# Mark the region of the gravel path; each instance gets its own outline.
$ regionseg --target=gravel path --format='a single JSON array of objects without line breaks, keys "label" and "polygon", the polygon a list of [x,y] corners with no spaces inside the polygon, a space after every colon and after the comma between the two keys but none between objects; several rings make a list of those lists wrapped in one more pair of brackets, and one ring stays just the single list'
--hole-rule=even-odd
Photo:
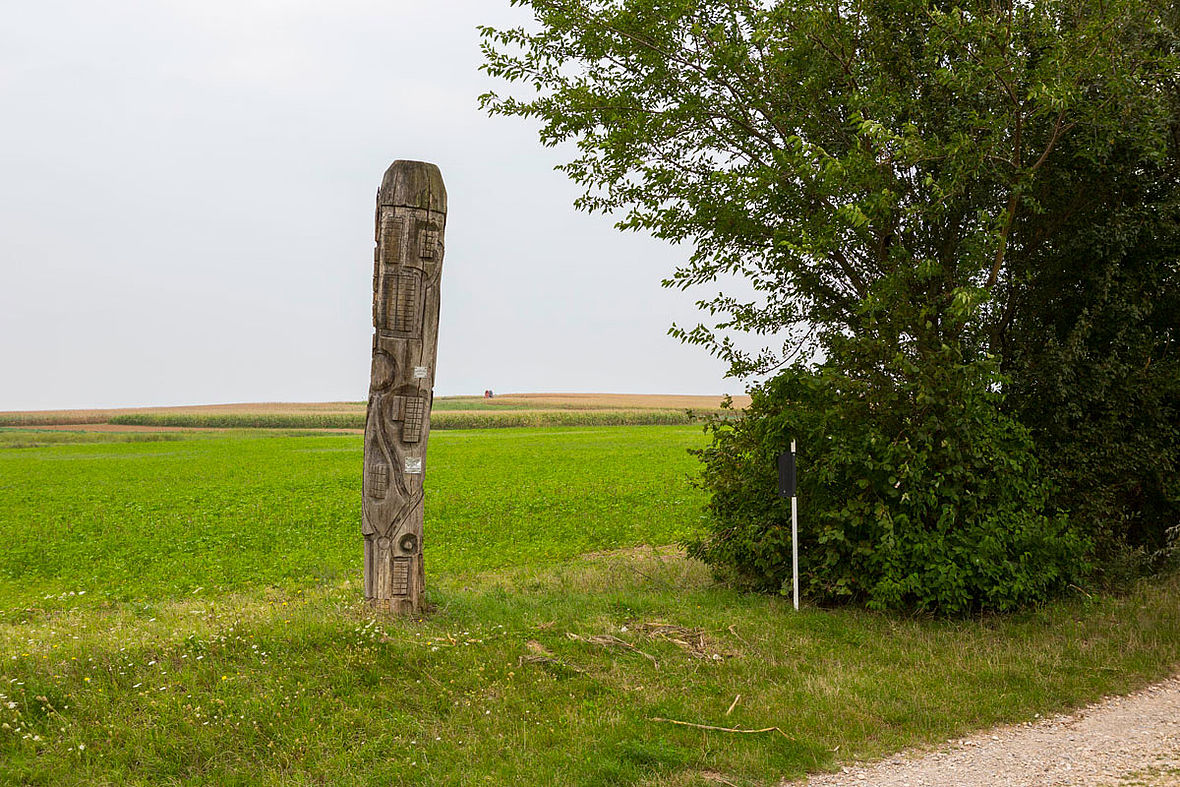
[{"label": "gravel path", "polygon": [[993,787],[1130,787],[1137,784],[1152,787],[1180,787],[1180,675],[1135,694],[1111,698],[1072,714],[1020,725],[1000,727],[958,740],[935,752],[907,752],[869,766],[849,766],[839,773],[814,776],[807,781],[783,783],[811,787]]}]

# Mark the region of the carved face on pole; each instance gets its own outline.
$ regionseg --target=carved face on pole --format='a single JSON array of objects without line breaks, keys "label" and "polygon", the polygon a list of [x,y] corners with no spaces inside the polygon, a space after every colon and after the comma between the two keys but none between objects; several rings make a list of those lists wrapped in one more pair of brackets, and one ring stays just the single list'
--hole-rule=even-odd
[{"label": "carved face on pole", "polygon": [[446,192],[436,166],[422,162],[396,161],[386,173],[377,200],[373,314],[374,326],[370,390],[365,435],[362,532],[365,538],[365,597],[375,606],[405,615],[420,611],[424,580],[423,553],[423,485],[438,333],[439,294],[446,212]]}]

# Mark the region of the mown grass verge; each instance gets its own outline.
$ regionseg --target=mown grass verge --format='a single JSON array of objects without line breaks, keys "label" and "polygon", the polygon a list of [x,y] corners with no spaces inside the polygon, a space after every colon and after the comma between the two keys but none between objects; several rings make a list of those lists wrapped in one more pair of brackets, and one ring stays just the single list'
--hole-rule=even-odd
[{"label": "mown grass verge", "polygon": [[[74,609],[48,614],[30,608],[0,627],[0,680],[0,782],[25,784],[430,785],[502,784],[619,785],[761,785],[916,744],[936,743],[971,729],[1051,713],[1159,678],[1180,656],[1176,618],[1180,584],[1174,578],[1123,597],[1062,602],[1025,615],[954,623],[898,619],[852,611],[792,610],[784,600],[740,595],[714,587],[698,564],[643,550],[473,575],[450,572],[431,576],[432,613],[423,620],[398,621],[375,617],[363,606],[354,580],[297,592],[259,591]],[[778,726],[783,734],[740,735],[678,727],[655,718],[750,730]]]},{"label": "mown grass verge", "polygon": [[[554,410],[536,411],[483,411],[469,412],[446,410],[432,412],[430,420],[432,430],[526,427],[544,428],[562,426],[672,425],[693,423],[695,416],[684,410]],[[323,429],[364,429],[364,413],[350,414],[160,414],[116,414],[107,419],[110,424],[171,427],[216,428]]]}]

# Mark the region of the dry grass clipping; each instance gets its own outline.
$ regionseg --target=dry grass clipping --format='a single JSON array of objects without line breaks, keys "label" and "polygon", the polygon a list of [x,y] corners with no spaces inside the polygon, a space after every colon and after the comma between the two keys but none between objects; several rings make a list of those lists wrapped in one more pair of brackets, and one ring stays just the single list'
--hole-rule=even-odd
[{"label": "dry grass clipping", "polygon": [[649,660],[658,668],[658,661],[654,656],[641,650],[631,643],[613,635],[596,635],[587,637],[583,637],[573,633],[567,632],[567,637],[575,641],[584,642],[602,647],[615,647],[629,650],[643,656]]},{"label": "dry grass clipping", "polygon": [[660,622],[641,622],[630,625],[630,629],[652,640],[667,641],[681,648],[685,653],[694,658],[710,661],[719,661],[739,655],[724,650],[716,643],[710,640],[703,629],[686,627]]}]

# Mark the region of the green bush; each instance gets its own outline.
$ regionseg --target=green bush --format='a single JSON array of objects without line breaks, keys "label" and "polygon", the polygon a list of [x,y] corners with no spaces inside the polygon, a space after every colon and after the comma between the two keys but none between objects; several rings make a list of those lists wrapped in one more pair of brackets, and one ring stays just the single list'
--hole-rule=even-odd
[{"label": "green bush", "polygon": [[701,484],[711,495],[707,533],[689,546],[690,554],[710,564],[721,578],[756,590],[789,592],[791,579],[789,502],[777,498],[775,457],[798,440],[801,591],[818,603],[860,602],[871,608],[957,614],[986,610],[1007,611],[1049,598],[1085,576],[1088,542],[1047,506],[1048,494],[1027,430],[1001,412],[994,367],[988,362],[960,363],[946,347],[943,362],[919,367],[898,356],[876,373],[852,377],[829,368],[790,368],[751,392],[753,403],[741,421],[710,420],[711,445],[700,452],[704,464]]}]

